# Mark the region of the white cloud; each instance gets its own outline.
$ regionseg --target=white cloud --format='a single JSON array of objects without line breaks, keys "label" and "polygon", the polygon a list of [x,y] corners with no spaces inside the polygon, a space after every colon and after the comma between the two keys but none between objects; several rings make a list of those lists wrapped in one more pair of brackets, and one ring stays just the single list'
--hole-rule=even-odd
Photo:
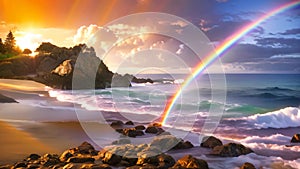
[{"label": "white cloud", "polygon": [[281,54],[275,55],[271,57],[270,58],[270,59],[283,58],[300,58],[300,53],[295,53],[293,54]]},{"label": "white cloud", "polygon": [[171,25],[176,26],[184,27],[188,25],[189,24],[181,20],[177,20],[176,22],[172,22]]},{"label": "white cloud", "polygon": [[182,54],[184,48],[184,44],[180,44],[179,47],[179,48],[176,52],[176,54],[180,55],[181,54]]}]

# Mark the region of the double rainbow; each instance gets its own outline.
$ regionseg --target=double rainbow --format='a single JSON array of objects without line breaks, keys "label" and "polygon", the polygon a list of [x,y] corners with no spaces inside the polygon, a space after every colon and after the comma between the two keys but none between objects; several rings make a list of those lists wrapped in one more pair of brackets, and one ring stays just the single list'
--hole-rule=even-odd
[{"label": "double rainbow", "polygon": [[210,53],[196,66],[192,72],[192,74],[188,76],[184,82],[175,94],[171,97],[167,103],[164,111],[162,115],[161,116],[161,124],[165,124],[168,117],[176,101],[179,97],[181,94],[183,89],[184,89],[190,84],[192,80],[196,78],[212,63],[219,57],[235,43],[245,35],[248,33],[260,24],[268,19],[273,16],[277,14],[292,8],[300,4],[300,1],[294,1],[289,3],[288,3],[281,6],[273,10],[262,16],[255,21],[247,25],[226,39],[221,44],[216,47],[215,51],[214,51]]}]

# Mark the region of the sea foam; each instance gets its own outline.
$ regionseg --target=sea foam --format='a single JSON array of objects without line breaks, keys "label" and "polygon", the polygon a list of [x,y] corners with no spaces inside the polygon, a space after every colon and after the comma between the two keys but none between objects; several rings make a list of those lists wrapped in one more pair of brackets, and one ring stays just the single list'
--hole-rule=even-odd
[{"label": "sea foam", "polygon": [[286,107],[286,108],[271,112],[270,112],[263,114],[258,114],[250,116],[243,118],[242,119],[254,124],[255,127],[260,128],[281,128],[296,127],[300,126],[300,109],[295,107]]}]

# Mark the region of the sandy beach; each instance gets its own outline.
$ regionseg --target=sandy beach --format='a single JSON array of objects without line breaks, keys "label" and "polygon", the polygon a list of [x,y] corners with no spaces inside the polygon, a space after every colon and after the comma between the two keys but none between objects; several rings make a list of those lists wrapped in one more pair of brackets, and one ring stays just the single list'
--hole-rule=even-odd
[{"label": "sandy beach", "polygon": [[[44,123],[38,121],[45,119],[59,120],[64,120],[63,116],[57,116],[56,109],[38,107],[34,107],[18,103],[1,103],[0,110],[0,137],[1,135],[0,143],[1,147],[0,164],[5,164],[12,163],[16,161],[24,159],[27,156],[32,153],[42,154],[49,153],[55,153],[59,154],[64,150],[73,146],[73,147],[84,141],[89,139],[82,129],[80,124],[76,122],[60,123]],[[0,93],[16,100],[24,100],[43,99],[61,106],[68,106],[70,109],[60,110],[62,115],[67,113],[68,117],[73,114],[75,122],[76,118],[76,114],[71,109],[70,104],[59,103],[54,99],[47,97],[47,87],[41,84],[35,82],[27,81],[0,79]]]}]

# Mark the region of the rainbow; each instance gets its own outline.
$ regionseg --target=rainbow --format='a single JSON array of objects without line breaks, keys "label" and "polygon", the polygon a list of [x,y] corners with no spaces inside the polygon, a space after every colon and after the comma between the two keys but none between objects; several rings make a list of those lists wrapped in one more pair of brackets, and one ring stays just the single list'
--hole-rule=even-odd
[{"label": "rainbow", "polygon": [[245,26],[235,33],[224,40],[221,44],[216,47],[215,51],[214,51],[210,53],[206,56],[204,58],[194,69],[191,74],[186,78],[184,82],[175,94],[169,99],[163,112],[160,119],[161,119],[161,124],[165,124],[168,117],[176,101],[179,97],[184,89],[190,84],[192,80],[196,78],[211,64],[234,44],[245,35],[248,33],[260,24],[271,17],[277,14],[292,8],[300,4],[300,1],[295,1],[288,3],[281,6],[273,10],[262,16],[255,21]]}]

